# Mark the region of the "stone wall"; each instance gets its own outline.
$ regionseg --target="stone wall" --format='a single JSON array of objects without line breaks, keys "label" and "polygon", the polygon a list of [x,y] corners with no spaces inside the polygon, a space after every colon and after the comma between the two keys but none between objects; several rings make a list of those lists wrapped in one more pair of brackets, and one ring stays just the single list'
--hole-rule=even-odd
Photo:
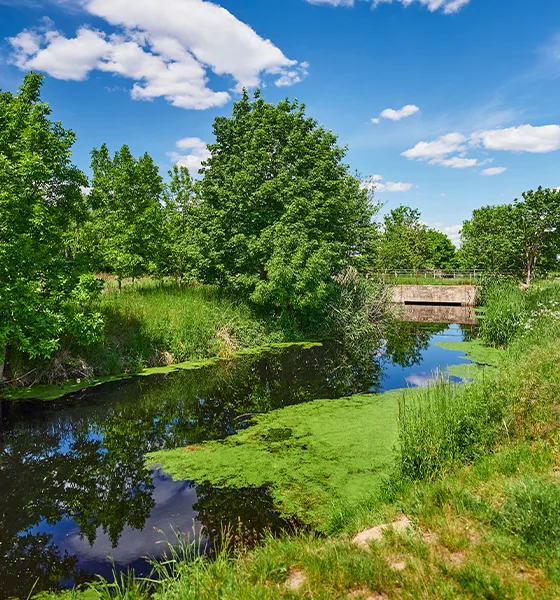
[{"label": "stone wall", "polygon": [[397,303],[412,304],[452,304],[466,306],[474,306],[476,302],[476,286],[472,285],[395,285],[393,289],[393,302]]}]

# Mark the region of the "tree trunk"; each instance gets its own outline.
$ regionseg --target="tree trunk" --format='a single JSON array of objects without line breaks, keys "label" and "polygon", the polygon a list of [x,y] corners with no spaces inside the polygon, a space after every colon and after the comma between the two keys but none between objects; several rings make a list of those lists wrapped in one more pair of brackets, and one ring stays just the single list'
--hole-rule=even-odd
[{"label": "tree trunk", "polygon": [[4,370],[6,355],[6,346],[4,345],[0,345],[0,386],[2,386],[4,381]]},{"label": "tree trunk", "polygon": [[122,281],[120,277],[118,279],[118,291],[121,292],[122,285]]}]

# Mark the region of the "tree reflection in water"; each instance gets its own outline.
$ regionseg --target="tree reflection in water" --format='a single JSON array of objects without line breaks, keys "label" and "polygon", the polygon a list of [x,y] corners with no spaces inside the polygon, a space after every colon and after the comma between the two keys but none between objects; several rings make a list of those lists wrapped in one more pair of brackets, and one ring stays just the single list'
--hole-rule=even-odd
[{"label": "tree reflection in water", "polygon": [[[384,341],[368,340],[352,348],[333,343],[311,349],[293,348],[227,362],[205,369],[130,380],[88,390],[56,402],[1,403],[0,436],[0,568],[1,594],[26,597],[36,580],[35,592],[56,587],[59,582],[79,583],[91,575],[81,569],[82,557],[59,551],[51,534],[68,519],[76,525],[80,537],[92,546],[101,534],[116,548],[125,527],[142,530],[154,508],[154,478],[143,462],[148,451],[223,438],[249,425],[256,414],[320,398],[337,398],[362,391],[380,391],[383,386],[383,362],[389,360],[405,367],[419,363],[432,335],[447,326],[427,329],[389,332]],[[263,531],[277,532],[293,525],[276,514],[267,490],[223,490],[204,484],[197,487],[197,501],[192,505],[212,541],[220,541],[225,522],[233,528],[240,519],[251,536]]]}]

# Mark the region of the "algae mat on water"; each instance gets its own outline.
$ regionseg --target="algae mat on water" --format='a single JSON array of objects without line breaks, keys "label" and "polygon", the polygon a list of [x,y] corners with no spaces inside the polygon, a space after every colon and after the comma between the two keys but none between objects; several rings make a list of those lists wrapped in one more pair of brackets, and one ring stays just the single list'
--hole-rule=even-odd
[{"label": "algae mat on water", "polygon": [[417,390],[393,391],[378,395],[360,395],[334,400],[321,400],[289,407],[259,416],[257,424],[224,440],[179,449],[159,451],[148,455],[148,464],[160,466],[174,478],[207,482],[224,487],[258,487],[268,485],[278,508],[288,515],[295,515],[305,522],[319,528],[328,521],[334,506],[344,502],[357,502],[375,493],[385,475],[390,471],[394,457],[393,450],[398,434],[398,402],[403,393],[414,394]]},{"label": "algae mat on water", "polygon": [[52,401],[73,393],[78,392],[107,383],[138,377],[146,377],[154,375],[166,375],[181,371],[197,370],[218,365],[223,362],[253,355],[265,354],[272,351],[296,347],[304,349],[310,349],[314,347],[322,346],[322,342],[310,341],[292,342],[272,343],[236,351],[227,357],[214,357],[171,364],[167,366],[155,367],[149,367],[137,372],[112,375],[80,380],[70,380],[60,384],[38,384],[27,387],[9,387],[0,390],[0,400],[33,400]]}]

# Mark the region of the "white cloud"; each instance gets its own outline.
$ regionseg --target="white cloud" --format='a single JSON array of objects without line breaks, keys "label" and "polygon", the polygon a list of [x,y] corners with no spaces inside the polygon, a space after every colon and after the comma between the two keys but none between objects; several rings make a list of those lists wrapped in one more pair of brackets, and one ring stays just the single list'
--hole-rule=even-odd
[{"label": "white cloud", "polygon": [[402,108],[397,110],[389,108],[382,111],[380,115],[381,118],[388,119],[394,121],[399,121],[410,116],[414,115],[420,111],[419,107],[415,105],[407,105]]},{"label": "white cloud", "polygon": [[373,124],[379,124],[383,118],[392,121],[399,121],[403,119],[413,115],[419,112],[421,110],[415,105],[407,105],[402,108],[397,110],[396,109],[388,108],[384,110],[380,113],[379,117],[373,118],[369,121]]},{"label": "white cloud", "polygon": [[147,100],[163,97],[175,106],[200,109],[222,105],[230,99],[228,91],[215,91],[209,87],[208,72],[227,77],[237,92],[243,87],[257,87],[266,75],[273,77],[277,86],[293,85],[306,76],[308,64],[289,59],[270,41],[265,39],[222,7],[204,0],[167,0],[164,9],[160,0],[80,0],[86,12],[105,20],[120,32],[109,35],[86,26],[81,27],[74,38],[67,38],[52,27],[24,31],[9,40],[13,47],[12,62],[23,70],[41,70],[58,79],[79,81],[87,78],[92,71],[99,70],[123,76],[135,81],[132,91],[133,98]]},{"label": "white cloud", "polygon": [[440,137],[436,141],[428,142],[420,142],[414,147],[402,153],[402,155],[409,159],[414,159],[423,160],[440,158],[455,152],[463,151],[467,149],[466,142],[468,141],[466,137],[459,133],[451,133]]},{"label": "white cloud", "polygon": [[479,164],[477,159],[457,156],[456,157],[446,158],[435,158],[429,161],[430,163],[453,168],[461,169],[474,167]]},{"label": "white cloud", "polygon": [[471,138],[473,144],[481,144],[486,148],[492,150],[500,150],[535,153],[547,153],[560,149],[560,125],[537,126],[525,125],[503,129],[498,129],[475,132]]},{"label": "white cloud", "polygon": [[210,157],[210,153],[207,148],[207,144],[199,138],[193,137],[189,137],[179,140],[176,144],[177,150],[192,150],[187,155],[180,152],[174,151],[167,154],[170,159],[177,165],[187,168],[193,177],[197,175],[202,166],[202,162],[206,160]]},{"label": "white cloud", "polygon": [[[466,150],[478,147],[490,150],[537,153],[546,153],[560,150],[560,125],[537,126],[527,125],[521,125],[516,127],[491,129],[476,132],[467,137],[460,133],[450,133],[430,142],[423,141],[401,154],[411,160],[427,161],[432,164],[461,169],[487,165],[495,160],[490,157],[483,160],[465,157]],[[483,170],[482,174],[487,176],[498,175],[505,171],[506,167],[496,167]]]},{"label": "white cloud", "polygon": [[[394,2],[400,3],[406,7],[412,4],[419,4],[427,8],[432,12],[440,10],[445,14],[451,14],[455,13],[468,4],[471,0],[368,0],[374,8],[381,4],[387,3],[390,4]],[[355,4],[354,0],[306,0],[308,3],[322,5],[351,7]]]},{"label": "white cloud", "polygon": [[486,176],[493,176],[498,175],[503,173],[508,169],[504,167],[492,167],[494,168],[490,168],[484,169],[481,173],[481,175]]},{"label": "white cloud", "polygon": [[384,182],[384,178],[380,175],[373,175],[361,181],[362,183],[362,187],[371,192],[401,193],[410,191],[413,187],[413,183],[395,182],[390,181]]}]

